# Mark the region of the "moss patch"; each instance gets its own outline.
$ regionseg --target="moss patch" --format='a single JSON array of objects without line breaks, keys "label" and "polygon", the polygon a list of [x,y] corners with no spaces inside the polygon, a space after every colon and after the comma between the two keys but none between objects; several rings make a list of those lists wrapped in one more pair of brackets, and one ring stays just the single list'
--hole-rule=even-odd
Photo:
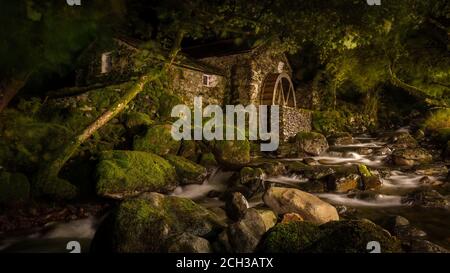
[{"label": "moss patch", "polygon": [[172,190],[176,187],[176,173],[174,167],[164,159],[154,154],[150,153],[134,151],[122,151],[116,150],[104,152],[100,155],[100,160],[97,166],[97,184],[96,189],[98,195],[116,198],[135,195],[140,192],[151,191],[166,192]]},{"label": "moss patch", "polygon": [[250,162],[250,144],[248,140],[238,140],[234,141],[228,140],[221,140],[219,141],[215,141],[214,145],[215,155],[216,161],[232,165],[237,164],[235,165],[244,164]]},{"label": "moss patch", "polygon": [[268,232],[261,246],[261,250],[266,253],[298,253],[305,249],[315,242],[319,237],[319,229],[318,225],[312,223],[306,222],[293,221],[291,222],[278,224],[270,230]]},{"label": "moss patch", "polygon": [[169,153],[177,154],[181,143],[173,139],[171,133],[171,124],[164,124],[162,125],[156,125],[149,127],[145,135],[141,137],[136,137],[133,144],[133,149],[137,151],[142,151],[151,152],[160,155],[165,155]]},{"label": "moss patch", "polygon": [[165,158],[175,167],[177,174],[181,181],[181,184],[201,184],[204,180],[206,178],[207,172],[206,168],[187,159],[183,157],[171,155],[167,155]]},{"label": "moss patch", "polygon": [[401,252],[400,241],[379,226],[367,220],[353,220],[351,221],[334,221],[318,226],[308,222],[300,222],[296,221],[292,222],[278,224],[267,233],[261,245],[261,251],[269,253],[367,253],[366,247],[368,242],[373,241],[379,241],[382,247],[382,252]]},{"label": "moss patch", "polygon": [[164,251],[165,245],[165,241],[171,236],[178,233],[185,232],[198,236],[207,236],[222,226],[216,215],[191,200],[182,198],[152,193],[139,199],[129,200],[122,202],[117,211],[115,219],[114,234],[113,240],[114,250],[120,252],[157,252]]}]

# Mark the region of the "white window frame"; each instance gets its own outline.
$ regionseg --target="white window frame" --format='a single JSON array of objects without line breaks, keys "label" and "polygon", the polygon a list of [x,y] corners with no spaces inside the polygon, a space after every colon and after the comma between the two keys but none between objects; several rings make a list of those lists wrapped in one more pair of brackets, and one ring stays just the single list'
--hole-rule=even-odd
[{"label": "white window frame", "polygon": [[101,56],[101,74],[107,74],[107,73],[111,72],[112,68],[112,52],[103,52]]},{"label": "white window frame", "polygon": [[[213,87],[213,75],[207,74],[203,74],[202,77],[202,85],[208,87]],[[205,84],[205,80],[206,78],[206,82]]]}]

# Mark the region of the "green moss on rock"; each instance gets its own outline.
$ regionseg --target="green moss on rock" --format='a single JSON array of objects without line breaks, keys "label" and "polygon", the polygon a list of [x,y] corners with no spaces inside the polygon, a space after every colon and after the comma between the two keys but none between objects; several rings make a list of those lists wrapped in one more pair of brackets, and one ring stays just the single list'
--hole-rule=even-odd
[{"label": "green moss on rock", "polygon": [[132,112],[124,115],[124,119],[125,125],[127,129],[135,129],[139,127],[152,125],[154,123],[150,116],[144,113],[136,112]]},{"label": "green moss on rock", "polygon": [[367,220],[352,220],[350,221],[339,221],[326,223],[320,226],[321,234],[320,239],[306,249],[307,252],[322,253],[367,253],[367,243],[371,241],[376,241],[380,243],[382,253],[401,252],[400,240],[392,236],[385,230],[379,226]]},{"label": "green moss on rock", "polygon": [[217,166],[218,164],[215,158],[214,154],[210,153],[203,153],[201,156],[199,164],[205,167]]},{"label": "green moss on rock", "polygon": [[175,169],[169,162],[155,154],[137,151],[123,151],[115,150],[104,152],[100,155],[100,160],[97,166],[97,176],[98,180],[96,185],[97,193],[102,196],[117,198],[122,198],[135,195],[141,192],[151,191],[166,192],[173,190],[177,186],[177,181]]},{"label": "green moss on rock", "polygon": [[27,178],[24,174],[18,173],[13,173],[2,171],[0,174],[0,203],[6,204],[19,202],[27,200],[29,198],[30,190],[30,186],[29,182]]},{"label": "green moss on rock", "polygon": [[295,140],[297,144],[298,152],[300,154],[306,154],[318,156],[324,152],[329,148],[328,143],[326,139],[322,134],[314,132],[300,132],[295,136]]},{"label": "green moss on rock", "polygon": [[169,153],[176,154],[180,147],[180,141],[173,140],[171,133],[171,124],[165,124],[161,125],[156,125],[149,127],[145,135],[141,137],[136,137],[133,144],[133,149],[137,151],[141,151],[150,152],[160,155],[165,155]]},{"label": "green moss on rock", "polygon": [[332,221],[319,226],[306,222],[300,222],[296,221],[278,224],[267,233],[261,245],[261,251],[269,253],[363,253],[367,253],[366,247],[368,242],[373,241],[378,241],[382,247],[381,251],[384,253],[395,252],[401,252],[400,241],[396,238],[392,236],[385,230],[379,226],[367,220],[352,220],[348,221]]},{"label": "green moss on rock", "polygon": [[172,155],[168,155],[165,157],[175,168],[178,176],[180,180],[181,184],[202,184],[205,179],[207,175],[207,171],[206,168],[187,159],[183,157]]},{"label": "green moss on rock", "polygon": [[114,215],[114,224],[112,232],[112,243],[113,251],[122,252],[157,252],[166,251],[166,241],[172,236],[184,232],[197,236],[206,237],[215,232],[219,232],[223,225],[214,213],[188,199],[170,196],[166,196],[155,193],[144,194],[141,198],[127,200],[121,203],[117,211]]},{"label": "green moss on rock", "polygon": [[266,253],[298,253],[307,248],[319,238],[319,229],[318,225],[308,222],[293,221],[286,223],[279,223],[269,230],[261,246],[261,250]]},{"label": "green moss on rock", "polygon": [[234,141],[228,140],[218,140],[220,141],[215,141],[214,146],[214,152],[215,158],[217,162],[226,164],[231,165],[240,165],[245,164],[250,162],[250,144],[248,140],[238,140]]}]

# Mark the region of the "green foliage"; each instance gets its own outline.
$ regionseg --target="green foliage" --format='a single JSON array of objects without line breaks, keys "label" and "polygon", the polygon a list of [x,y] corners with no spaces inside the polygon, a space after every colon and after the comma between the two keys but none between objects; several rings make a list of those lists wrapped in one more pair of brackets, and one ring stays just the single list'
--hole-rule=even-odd
[{"label": "green foliage", "polygon": [[154,154],[150,153],[134,151],[123,151],[115,150],[101,153],[96,173],[97,179],[97,183],[96,187],[98,195],[116,198],[122,196],[134,195],[138,192],[143,191],[160,191],[165,192],[175,188],[177,182],[175,169],[164,159]]},{"label": "green foliage", "polygon": [[425,129],[430,131],[432,132],[436,132],[443,129],[450,129],[450,109],[446,108],[446,109],[439,110],[435,112],[434,112],[425,120],[424,125]]},{"label": "green foliage", "polygon": [[7,77],[20,77],[20,75],[34,74],[34,79],[37,80],[53,73],[65,74],[72,69],[74,55],[88,45],[100,32],[104,35],[109,35],[108,29],[117,22],[120,18],[111,7],[111,1],[103,1],[97,0],[84,3],[82,8],[71,7],[64,1],[55,1],[47,0],[41,1],[26,0],[22,1],[3,1],[0,17],[0,25],[2,29],[3,40],[0,44],[0,54],[2,61],[1,74]]},{"label": "green foliage", "polygon": [[337,132],[345,131],[346,118],[341,112],[337,111],[314,111],[312,117],[312,125],[314,130],[323,134],[328,135],[332,133]]},{"label": "green foliage", "polygon": [[30,185],[28,180],[26,176],[20,173],[12,173],[5,171],[0,171],[0,204],[11,203],[15,203],[25,201],[29,198],[30,192]]},{"label": "green foliage", "polygon": [[41,163],[49,160],[54,152],[72,135],[68,128],[57,123],[53,123],[43,122],[38,119],[31,117],[12,109],[9,109],[0,114],[0,145],[2,152],[0,155],[0,164],[11,169],[19,170],[29,172],[36,170]]}]

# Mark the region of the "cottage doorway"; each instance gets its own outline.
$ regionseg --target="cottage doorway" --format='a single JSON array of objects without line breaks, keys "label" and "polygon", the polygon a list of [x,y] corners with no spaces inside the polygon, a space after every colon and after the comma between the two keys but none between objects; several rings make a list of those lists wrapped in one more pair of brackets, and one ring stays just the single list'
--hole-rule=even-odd
[{"label": "cottage doorway", "polygon": [[284,73],[269,73],[266,77],[263,83],[260,96],[260,105],[275,105],[292,107],[296,108],[296,101],[295,94],[292,82],[288,74]]}]

